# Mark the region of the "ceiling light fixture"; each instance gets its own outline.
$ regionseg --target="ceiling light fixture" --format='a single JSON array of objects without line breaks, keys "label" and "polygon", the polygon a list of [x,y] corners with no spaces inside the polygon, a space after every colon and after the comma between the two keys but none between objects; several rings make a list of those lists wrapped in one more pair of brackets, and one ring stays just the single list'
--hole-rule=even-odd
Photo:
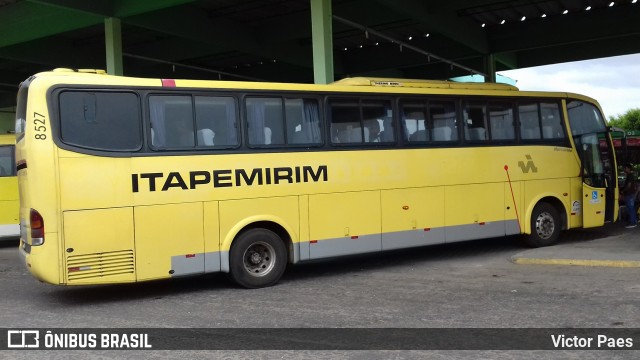
[{"label": "ceiling light fixture", "polygon": [[569,12],[568,10],[564,10],[562,14],[565,15]]},{"label": "ceiling light fixture", "polygon": [[591,6],[588,6],[584,9],[587,11],[591,10]]}]

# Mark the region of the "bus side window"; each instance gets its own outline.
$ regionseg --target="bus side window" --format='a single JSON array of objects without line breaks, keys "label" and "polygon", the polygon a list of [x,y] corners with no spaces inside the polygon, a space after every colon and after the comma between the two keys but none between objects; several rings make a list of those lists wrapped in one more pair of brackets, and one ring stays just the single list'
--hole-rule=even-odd
[{"label": "bus side window", "polygon": [[137,94],[124,91],[98,91],[94,92],[82,90],[66,90],[60,92],[58,96],[60,116],[60,135],[62,142],[69,145],[98,150],[113,151],[138,151],[142,145],[142,130],[140,100]]},{"label": "bus side window", "polygon": [[526,140],[536,140],[541,139],[541,135],[539,119],[538,103],[520,103],[518,107],[520,126],[520,131],[521,139]]},{"label": "bus side window", "polygon": [[405,139],[410,142],[424,142],[429,140],[429,130],[426,124],[426,119],[424,106],[421,104],[405,104],[402,109],[404,115],[403,118],[403,126],[405,133]]},{"label": "bus side window", "polygon": [[363,131],[360,125],[360,110],[357,99],[335,99],[330,101],[331,126],[332,142],[335,143],[347,144],[352,143],[363,143]]},{"label": "bus side window", "polygon": [[246,98],[246,105],[247,123],[249,135],[249,145],[280,145],[284,144],[284,122],[282,100],[281,98]]},{"label": "bus side window", "polygon": [[364,142],[373,143],[394,141],[391,108],[391,103],[386,100],[362,100],[362,114],[363,120],[362,122],[364,138]]},{"label": "bus side window", "polygon": [[464,108],[464,118],[465,140],[474,141],[483,141],[487,140],[486,121],[486,105],[483,103],[466,102]]},{"label": "bus side window", "polygon": [[510,103],[489,103],[489,120],[491,132],[491,140],[515,140],[515,130],[513,118],[513,110]]},{"label": "bus side window", "polygon": [[431,122],[433,125],[433,141],[454,141],[458,140],[458,133],[456,127],[456,109],[455,104],[451,101],[431,101],[429,104],[429,111]]},{"label": "bus side window", "polygon": [[195,100],[196,122],[198,130],[197,145],[201,146],[234,147],[238,145],[237,126],[237,114],[235,98],[229,97],[195,96]]},{"label": "bus side window", "polygon": [[320,117],[318,104],[316,100],[312,99],[293,99],[287,98],[285,101],[285,115],[287,134],[287,144],[319,144],[322,142],[320,128]]},{"label": "bus side window", "polygon": [[152,142],[152,145],[157,148],[182,148],[195,146],[195,136],[193,120],[192,102],[190,96],[150,96],[149,100]]},{"label": "bus side window", "polygon": [[16,168],[14,164],[14,149],[13,145],[9,146],[0,146],[0,177],[16,176]]},{"label": "bus side window", "polygon": [[561,139],[565,137],[560,114],[559,103],[540,103],[541,119],[543,138],[546,139]]}]

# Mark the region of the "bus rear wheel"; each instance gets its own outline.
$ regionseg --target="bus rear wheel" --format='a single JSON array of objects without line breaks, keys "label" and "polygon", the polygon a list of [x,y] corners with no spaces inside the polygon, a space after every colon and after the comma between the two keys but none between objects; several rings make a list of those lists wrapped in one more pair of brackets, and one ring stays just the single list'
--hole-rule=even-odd
[{"label": "bus rear wheel", "polygon": [[286,267],[287,261],[287,254],[286,249],[282,240],[277,234],[267,229],[259,228],[254,228],[241,233],[232,245],[229,256],[230,266],[230,271],[229,276],[233,281],[242,286],[248,288],[258,288],[270,286],[276,283],[282,276]]},{"label": "bus rear wheel", "polygon": [[531,233],[524,238],[526,244],[531,247],[542,247],[556,244],[558,240],[561,227],[560,219],[557,208],[548,203],[542,202],[537,204],[534,208],[531,219]]}]

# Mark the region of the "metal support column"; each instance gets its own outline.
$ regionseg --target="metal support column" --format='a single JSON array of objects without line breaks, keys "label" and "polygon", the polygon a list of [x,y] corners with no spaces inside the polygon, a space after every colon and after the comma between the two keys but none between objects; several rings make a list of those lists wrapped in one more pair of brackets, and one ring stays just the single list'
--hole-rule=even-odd
[{"label": "metal support column", "polygon": [[489,54],[484,57],[484,71],[486,75],[485,78],[485,82],[489,82],[494,83],[496,82],[496,62],[495,57],[493,54]]},{"label": "metal support column", "polygon": [[107,73],[111,75],[123,75],[123,61],[122,48],[121,27],[121,23],[120,19],[114,18],[105,18],[105,35],[106,53]]},{"label": "metal support column", "polygon": [[311,8],[312,33],[313,53],[314,82],[317,84],[326,84],[334,81],[333,53],[332,30],[332,17],[331,0],[310,0]]}]

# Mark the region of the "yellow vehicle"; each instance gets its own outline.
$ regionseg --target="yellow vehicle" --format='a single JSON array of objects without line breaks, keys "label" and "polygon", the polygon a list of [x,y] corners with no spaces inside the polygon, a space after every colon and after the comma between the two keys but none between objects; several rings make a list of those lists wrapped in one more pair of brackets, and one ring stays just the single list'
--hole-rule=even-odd
[{"label": "yellow vehicle", "polygon": [[0,240],[13,239],[17,239],[19,235],[19,221],[18,212],[19,208],[18,189],[18,182],[16,174],[15,157],[15,134],[1,134],[0,137]]},{"label": "yellow vehicle", "polygon": [[134,282],[223,271],[239,284],[251,288],[276,284],[287,264],[330,257],[518,234],[531,246],[554,245],[562,229],[599,226],[617,217],[615,151],[601,152],[597,135],[604,134],[610,147],[612,143],[597,102],[587,97],[564,93],[523,92],[512,86],[495,84],[465,84],[440,81],[351,78],[326,85],[151,79],[109,76],[100,71],[56,70],[35,75],[20,85],[16,119],[18,175],[20,191],[21,251],[29,271],[38,279],[53,284],[94,284]]}]

